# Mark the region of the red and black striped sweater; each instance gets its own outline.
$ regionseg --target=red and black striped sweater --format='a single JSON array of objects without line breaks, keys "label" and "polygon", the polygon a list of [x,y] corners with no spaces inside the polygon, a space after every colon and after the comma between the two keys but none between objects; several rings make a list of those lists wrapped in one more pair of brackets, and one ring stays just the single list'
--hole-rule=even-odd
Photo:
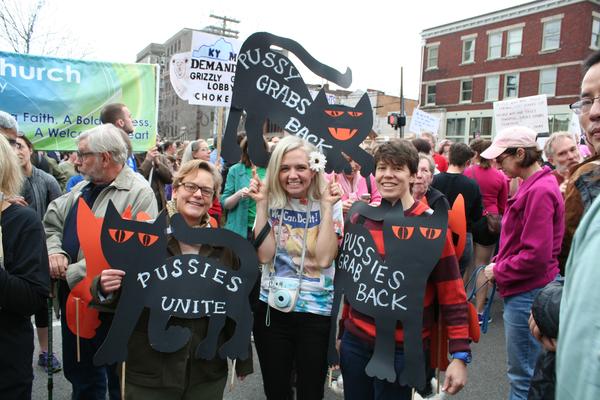
[{"label": "red and black striped sweater", "polygon": [[[439,307],[443,320],[447,327],[447,333],[449,340],[449,352],[470,352],[470,347],[468,319],[468,309],[465,290],[452,243],[450,231],[448,231],[442,255],[428,279],[424,300],[424,306],[422,335],[423,339],[429,338],[436,313],[436,307]],[[349,303],[345,301],[340,324],[340,337],[345,330],[357,337],[372,344],[376,335],[376,327],[372,318],[353,309]],[[385,258],[385,252],[382,227],[384,222],[365,219],[363,226],[370,231],[380,256]],[[406,216],[418,216],[430,210],[428,206],[420,202],[415,202],[413,206],[405,211]],[[397,345],[402,346],[404,337],[401,322],[398,321],[395,336]],[[358,216],[354,216],[352,222],[356,222]]]}]

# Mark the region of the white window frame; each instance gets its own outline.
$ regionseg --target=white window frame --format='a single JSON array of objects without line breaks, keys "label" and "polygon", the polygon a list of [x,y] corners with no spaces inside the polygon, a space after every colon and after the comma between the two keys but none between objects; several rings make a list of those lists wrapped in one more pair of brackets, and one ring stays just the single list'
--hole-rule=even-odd
[{"label": "white window frame", "polygon": [[[446,138],[455,139],[462,139],[463,142],[466,135],[467,125],[467,119],[464,117],[453,117],[451,118],[447,118],[446,121]],[[447,125],[451,124],[455,124],[457,128],[460,124],[461,119],[463,127],[462,132],[449,133],[448,130],[449,126]]]},{"label": "white window frame", "polygon": [[[439,43],[435,44],[429,45],[427,47],[427,70],[437,69],[438,68],[439,56]],[[435,50],[436,54],[435,58],[431,57],[433,49],[434,51]],[[435,63],[436,64],[432,64],[430,60],[435,59]]]},{"label": "white window frame", "polygon": [[[469,117],[467,132],[470,134],[477,132],[479,132],[481,138],[491,139],[493,127],[493,117],[488,115],[486,116]],[[482,132],[483,124],[484,120],[489,122],[489,132]],[[474,127],[471,125],[478,125],[478,127]],[[479,121],[476,124],[475,121]]]},{"label": "white window frame", "polygon": [[[487,59],[489,60],[498,59],[502,58],[502,49],[503,33],[504,32],[501,31],[497,32],[493,32],[488,34],[488,55]],[[493,56],[492,53],[492,37],[497,37],[501,38],[499,44],[495,45],[494,48],[499,48],[499,52],[498,52],[497,56]]]},{"label": "white window frame", "polygon": [[[426,96],[425,101],[426,105],[435,105],[436,103],[436,98],[434,97],[434,101],[432,102],[429,101],[430,93],[430,88],[433,87],[435,91],[436,92],[437,90],[436,84],[427,84],[426,87]],[[436,93],[434,93],[434,95],[435,97]]]},{"label": "white window frame", "polygon": [[599,50],[600,48],[600,13],[594,11],[593,13],[592,11],[592,30],[590,44],[590,48],[594,50]]},{"label": "white window frame", "polygon": [[[459,100],[460,98],[460,103],[470,103],[472,102],[473,94],[473,80],[471,79],[467,79],[465,80],[461,80],[460,83],[460,95]],[[470,83],[471,87],[470,86],[470,90],[466,91],[465,90],[463,85],[467,83]],[[468,99],[463,98],[465,97],[464,95],[466,92],[470,92],[470,98]]]},{"label": "white window frame", "polygon": [[[541,20],[543,24],[542,29],[542,36],[541,51],[543,52],[547,51],[551,51],[560,49],[560,42],[562,19],[562,15],[557,17],[549,17]],[[547,31],[549,26],[553,25],[558,23],[558,29],[556,33],[552,33],[552,35],[548,35]],[[557,42],[556,47],[548,47],[548,43],[549,39],[554,37],[557,36]]]},{"label": "white window frame", "polygon": [[[543,69],[539,71],[539,87],[538,94],[545,94],[549,96],[555,96],[556,91],[557,73],[557,67],[551,68]],[[545,86],[551,86],[551,90],[545,91],[543,90]],[[542,79],[545,74],[546,76],[545,78],[553,78],[553,80],[551,79],[550,80]]]},{"label": "white window frame", "polygon": [[[493,75],[491,76],[487,76],[486,78],[485,97],[485,101],[496,101],[499,99],[500,77],[499,75]],[[490,86],[490,82],[495,79],[495,88],[492,86]],[[495,93],[491,97],[490,95],[490,91],[491,89],[495,89]]]},{"label": "white window frame", "polygon": [[[463,40],[462,53],[462,64],[467,64],[474,63],[475,61],[475,51],[476,39],[475,37],[471,37]],[[469,52],[470,58],[468,59],[465,58],[466,51],[466,47],[467,43],[472,43],[471,48]]]},{"label": "white window frame", "polygon": [[[516,98],[520,97],[519,96],[519,80],[520,78],[519,73],[510,73],[504,75],[504,94],[503,99]],[[511,76],[515,76],[516,78],[516,95],[514,96],[508,96],[508,77]]]},{"label": "white window frame", "polygon": [[[514,56],[518,56],[522,54],[523,31],[522,27],[521,28],[513,29],[507,32],[507,39],[506,56],[509,57]],[[518,51],[511,51],[511,44],[516,46],[517,42],[518,44]],[[518,43],[517,41],[514,40],[514,36],[518,33],[520,35]]]}]

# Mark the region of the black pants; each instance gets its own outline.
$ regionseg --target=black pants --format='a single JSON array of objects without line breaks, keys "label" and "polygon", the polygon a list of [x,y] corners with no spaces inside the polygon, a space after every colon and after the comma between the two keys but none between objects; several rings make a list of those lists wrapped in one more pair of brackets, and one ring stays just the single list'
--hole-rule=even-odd
[{"label": "black pants", "polygon": [[5,400],[26,400],[31,399],[33,376],[32,359],[34,350],[33,337],[33,330],[29,316],[25,317],[0,310],[0,399]]},{"label": "black pants", "polygon": [[66,318],[66,303],[70,289],[65,281],[60,280],[58,294],[60,302],[61,316],[63,369],[65,377],[72,385],[72,400],[105,400],[107,391],[111,400],[120,400],[120,390],[118,377],[115,364],[108,366],[93,366],[93,356],[105,339],[113,316],[106,313],[99,313],[101,324],[96,331],[96,336],[91,339],[80,338],[80,361],[77,363],[76,342],[76,336],[68,329]]},{"label": "black pants", "polygon": [[34,314],[35,320],[35,324],[36,328],[48,328],[49,326],[48,304],[47,306],[47,304],[42,307]]},{"label": "black pants", "polygon": [[275,400],[282,400],[293,399],[291,384],[291,376],[293,367],[297,375],[296,383],[298,400],[319,400],[323,398],[325,380],[327,373],[327,352],[331,317],[299,312],[283,313],[272,308],[270,310],[270,326],[266,326],[265,321],[267,306],[261,301],[254,317],[254,338],[262,374],[265,393],[268,399]]}]

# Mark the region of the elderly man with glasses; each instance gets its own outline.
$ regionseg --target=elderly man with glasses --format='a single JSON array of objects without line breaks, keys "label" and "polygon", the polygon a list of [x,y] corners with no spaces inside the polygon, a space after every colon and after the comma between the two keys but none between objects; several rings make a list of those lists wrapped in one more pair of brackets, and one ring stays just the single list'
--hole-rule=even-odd
[{"label": "elderly man with glasses", "polygon": [[76,358],[77,339],[69,329],[66,322],[66,303],[69,293],[86,275],[86,260],[81,250],[77,234],[77,217],[78,199],[82,198],[92,210],[97,217],[103,217],[110,199],[121,214],[130,205],[133,217],[143,210],[154,219],[158,212],[154,194],[148,183],[140,175],[135,173],[126,165],[127,149],[121,129],[111,124],[104,124],[82,133],[77,140],[78,147],[76,165],[85,178],[68,193],[58,198],[49,205],[44,221],[49,256],[51,277],[58,280],[58,296],[61,309],[61,317],[64,373],[66,378],[71,382],[73,391],[72,399],[106,399],[107,386],[111,400],[120,399],[120,394],[118,380],[114,366],[93,366],[92,357],[103,341],[110,326],[110,314],[100,312],[101,325],[97,330],[96,336],[91,339],[80,339],[80,362]]}]

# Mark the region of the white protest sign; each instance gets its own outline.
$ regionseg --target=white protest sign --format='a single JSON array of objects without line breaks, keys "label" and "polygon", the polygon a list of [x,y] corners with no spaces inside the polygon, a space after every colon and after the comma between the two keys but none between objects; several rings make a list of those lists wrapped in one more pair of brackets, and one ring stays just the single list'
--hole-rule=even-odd
[{"label": "white protest sign", "polygon": [[414,133],[418,135],[422,132],[430,132],[437,136],[438,133],[440,121],[439,119],[429,114],[418,109],[414,109],[409,127],[409,131]]},{"label": "white protest sign", "polygon": [[579,139],[583,134],[580,126],[579,117],[576,113],[572,113],[568,129],[568,131],[572,133]]},{"label": "white protest sign", "polygon": [[189,72],[191,60],[191,53],[189,52],[174,54],[169,61],[169,72],[171,85],[178,96],[184,100],[188,100],[188,97],[191,90],[191,81]]},{"label": "white protest sign", "polygon": [[494,118],[496,133],[508,127],[517,125],[529,127],[538,133],[542,133],[549,132],[548,121],[548,114],[547,99],[546,95],[533,96],[495,102],[493,103],[494,113]]},{"label": "white protest sign", "polygon": [[190,104],[228,107],[230,106],[236,66],[238,53],[241,45],[240,40],[222,37],[202,32],[194,31],[192,38],[192,52],[175,54],[170,61],[170,78],[175,91],[181,99],[187,100]]}]

